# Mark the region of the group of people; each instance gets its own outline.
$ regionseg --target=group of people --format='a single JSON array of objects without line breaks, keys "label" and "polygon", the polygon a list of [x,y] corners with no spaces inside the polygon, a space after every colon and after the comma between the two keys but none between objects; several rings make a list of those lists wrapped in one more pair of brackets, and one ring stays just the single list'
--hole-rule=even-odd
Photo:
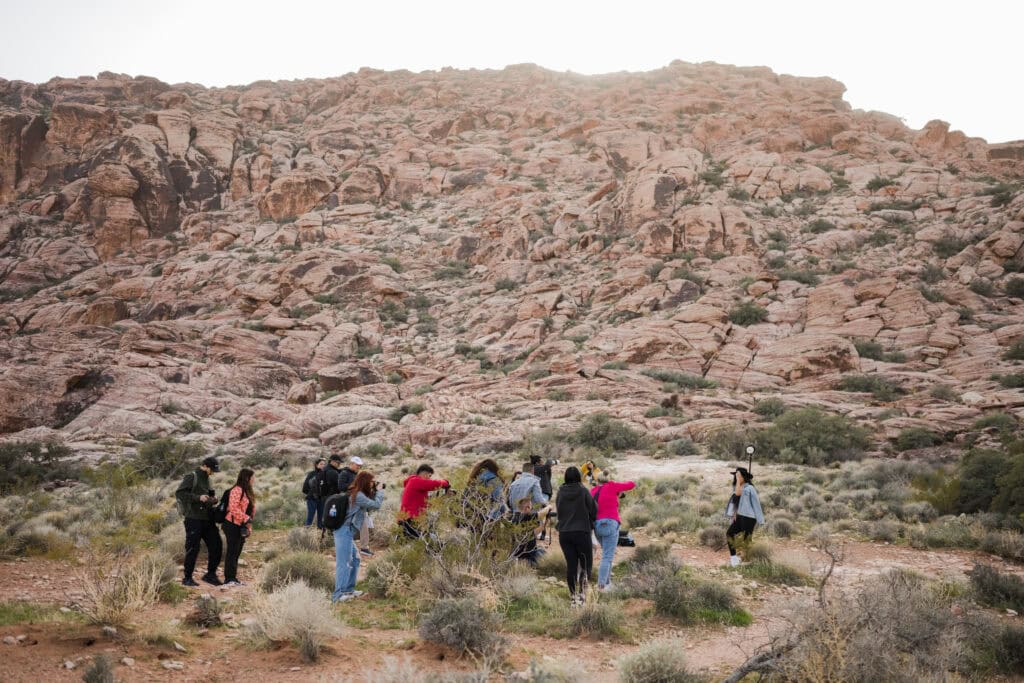
[{"label": "group of people", "polygon": [[[632,481],[613,481],[588,463],[584,467],[568,466],[555,496],[551,486],[552,466],[559,462],[532,457],[507,482],[496,460],[487,458],[473,465],[464,495],[474,495],[481,523],[505,520],[529,532],[517,537],[511,556],[535,566],[544,552],[537,542],[543,539],[551,518],[555,518],[559,544],[566,559],[566,579],[572,607],[583,606],[592,577],[595,547],[601,549],[596,588],[602,592],[611,589],[611,571],[620,536],[620,498],[637,485]],[[359,456],[352,456],[343,468],[341,456],[333,455],[328,460],[318,459],[303,481],[302,490],[307,502],[306,526],[333,530],[336,564],[334,602],[348,601],[363,594],[355,588],[362,556],[373,556],[368,543],[373,514],[384,502],[385,483],[376,481]],[[254,470],[243,467],[234,485],[218,499],[210,486],[209,475],[219,471],[218,459],[208,456],[195,471],[186,474],[175,494],[185,527],[184,586],[198,586],[193,575],[201,543],[207,544],[208,566],[201,580],[212,585],[242,585],[237,576],[238,559],[255,517]],[[765,521],[751,472],[741,467],[732,472],[733,484],[725,515],[731,522],[727,532],[731,566],[739,565],[736,536],[748,543],[756,525]],[[452,490],[449,480],[434,478],[434,467],[425,463],[404,480],[397,522],[402,535],[415,540],[430,532],[424,518],[431,492]],[[217,525],[222,527],[227,543],[223,582],[217,575],[223,549]]]},{"label": "group of people", "polygon": [[[201,580],[211,585],[242,586],[237,576],[238,561],[247,537],[251,534],[256,499],[253,487],[256,472],[249,468],[241,468],[234,485],[218,499],[210,485],[209,475],[220,471],[218,459],[207,456],[194,471],[186,474],[175,493],[176,504],[184,519],[185,535],[185,548],[183,585],[193,587],[200,585],[194,579],[195,566],[202,544],[206,545],[208,557],[207,569]],[[223,546],[218,523],[223,531],[227,544],[223,581],[219,578],[218,571],[223,551]]]}]

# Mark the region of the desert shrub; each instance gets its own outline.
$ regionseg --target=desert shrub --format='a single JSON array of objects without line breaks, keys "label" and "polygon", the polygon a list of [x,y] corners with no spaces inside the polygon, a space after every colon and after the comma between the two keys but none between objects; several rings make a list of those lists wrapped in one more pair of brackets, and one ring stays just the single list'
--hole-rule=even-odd
[{"label": "desert shrub", "polygon": [[565,579],[567,568],[567,562],[561,550],[552,547],[541,557],[536,568],[537,574],[542,577],[552,577],[560,579]]},{"label": "desert shrub", "polygon": [[751,621],[750,614],[739,608],[735,596],[727,586],[710,581],[696,581],[679,572],[662,577],[657,583],[651,595],[656,611],[660,614],[674,618],[683,624],[706,623],[725,623],[735,625],[748,625]]},{"label": "desert shrub", "polygon": [[168,478],[179,477],[195,468],[206,453],[204,446],[198,442],[183,442],[169,437],[149,441],[139,446],[135,456],[131,461],[133,466],[141,473],[150,478]]},{"label": "desert shrub", "polygon": [[322,556],[313,552],[292,552],[279,556],[263,567],[260,583],[261,589],[269,593],[277,591],[296,581],[302,581],[306,588],[322,591],[332,591],[334,587],[334,575],[326,559]]},{"label": "desert shrub", "polygon": [[867,190],[874,192],[884,187],[895,185],[895,181],[891,178],[876,175],[866,184]]},{"label": "desert shrub", "polygon": [[133,619],[144,613],[158,601],[165,586],[175,579],[176,567],[169,557],[160,553],[149,553],[129,564],[111,571],[97,563],[83,575],[80,585],[83,596],[81,611],[91,623],[118,627],[130,624]]},{"label": "desert shrub", "polygon": [[679,641],[660,641],[646,644],[636,652],[619,659],[620,681],[624,683],[702,683],[706,678],[690,671],[687,665],[684,644]]},{"label": "desert shrub", "polygon": [[674,440],[668,444],[668,451],[672,454],[678,456],[686,456],[699,454],[699,447],[688,437],[682,437],[682,438]]},{"label": "desert shrub", "polygon": [[435,603],[421,621],[419,627],[419,635],[424,640],[447,647],[461,654],[465,653],[488,656],[497,654],[504,650],[505,644],[504,639],[498,632],[500,624],[496,614],[484,608],[472,598],[443,598]]},{"label": "desert shrub", "polygon": [[422,412],[425,408],[423,404],[418,402],[415,402],[406,404],[404,403],[392,410],[388,417],[390,421],[399,422],[407,415],[416,415]]},{"label": "desert shrub", "polygon": [[1005,388],[1024,388],[1024,373],[1008,373],[1001,375],[996,375],[992,378],[997,381]]},{"label": "desert shrub", "polygon": [[768,313],[767,309],[760,306],[753,302],[744,302],[732,308],[729,313],[729,319],[734,324],[744,326],[756,324],[764,321],[767,317]]},{"label": "desert shrub", "polygon": [[320,539],[321,531],[312,527],[305,527],[303,526],[290,529],[285,537],[283,545],[283,549],[287,552],[295,553],[299,552],[316,553],[321,550]]},{"label": "desert shrub", "polygon": [[1024,535],[1017,531],[991,531],[984,534],[979,541],[979,549],[988,553],[1016,561],[1024,561]]},{"label": "desert shrub", "polygon": [[1013,298],[1024,299],[1024,278],[1018,277],[1012,277],[1007,280],[1004,286],[1006,295]]},{"label": "desert shrub", "polygon": [[770,427],[757,430],[752,434],[752,440],[759,457],[801,464],[818,465],[859,457],[871,443],[868,431],[845,417],[825,413],[815,408],[802,408],[787,411],[776,419]]},{"label": "desert shrub", "polygon": [[715,526],[703,528],[698,535],[700,544],[715,550],[720,550],[726,546],[726,540],[725,531],[720,527]]},{"label": "desert shrub", "polygon": [[936,254],[942,258],[949,258],[957,254],[967,246],[967,242],[952,235],[947,234],[941,237],[932,244],[933,248]]},{"label": "desert shrub", "polygon": [[1011,469],[1011,457],[1004,452],[988,449],[973,449],[959,463],[959,488],[955,510],[959,513],[970,513],[989,510],[1000,491],[998,480],[1001,474]]},{"label": "desert shrub", "polygon": [[983,278],[977,278],[972,280],[968,288],[974,293],[984,297],[991,297],[994,292],[994,286],[990,280]]},{"label": "desert shrub", "polygon": [[940,265],[932,264],[927,264],[919,271],[918,276],[920,280],[928,284],[935,284],[941,281],[946,277],[944,268]]},{"label": "desert shrub", "polygon": [[657,368],[649,368],[642,371],[642,374],[662,382],[674,384],[681,388],[691,389],[696,388],[711,388],[717,386],[715,382],[707,379],[699,375]]},{"label": "desert shrub", "polygon": [[968,631],[966,650],[967,668],[980,676],[989,677],[999,674],[1018,676],[1024,674],[1024,628],[1014,623],[1005,623],[990,618],[982,620],[976,620]]},{"label": "desert shrub", "polygon": [[882,346],[877,342],[869,340],[856,340],[854,344],[859,356],[863,358],[867,358],[877,360],[881,360],[882,356],[884,352]]},{"label": "desert shrub", "polygon": [[303,580],[299,579],[270,594],[258,594],[252,605],[253,620],[250,627],[250,633],[256,640],[272,643],[290,643],[298,649],[303,659],[308,662],[318,661],[322,647],[330,639],[340,636],[342,630],[322,592],[307,585]]},{"label": "desert shrub", "polygon": [[896,439],[896,450],[903,451],[931,447],[941,444],[944,440],[942,436],[935,433],[927,429],[919,427],[915,427],[901,430]]},{"label": "desert shrub", "polygon": [[939,384],[934,386],[929,390],[929,394],[932,398],[952,402],[958,402],[959,396],[952,386],[943,384]]},{"label": "desert shrub", "polygon": [[867,535],[871,540],[891,543],[897,540],[899,533],[899,524],[891,520],[883,519],[870,523],[867,528]]},{"label": "desert shrub", "polygon": [[820,278],[817,272],[807,269],[782,268],[777,271],[777,275],[780,280],[788,280],[798,282],[810,286],[816,285],[820,282]]},{"label": "desert shrub", "polygon": [[968,575],[977,600],[982,604],[999,609],[1013,609],[1019,613],[1024,611],[1024,580],[1014,574],[1004,573],[989,565],[976,563]]},{"label": "desert shrub", "polygon": [[61,479],[73,479],[79,477],[80,471],[78,465],[62,461],[71,453],[69,448],[56,442],[22,441],[0,443],[0,495],[7,495],[37,487],[45,482]]},{"label": "desert shrub", "polygon": [[965,548],[969,549],[977,547],[979,540],[979,532],[967,520],[958,518],[943,518],[916,528],[909,528],[908,537],[911,546],[919,548]]},{"label": "desert shrub", "polygon": [[993,429],[998,432],[1006,434],[1011,433],[1017,429],[1017,421],[1015,417],[1006,413],[992,413],[976,420],[973,425],[974,428],[982,430],[989,429]]},{"label": "desert shrub", "polygon": [[582,636],[604,638],[617,638],[623,635],[623,613],[618,607],[605,602],[589,601],[583,608],[573,611],[570,615],[568,629],[569,633],[577,637]]},{"label": "desert shrub", "polygon": [[769,398],[758,401],[753,408],[753,412],[763,417],[770,419],[776,418],[783,414],[787,409],[785,404],[780,398]]},{"label": "desert shrub", "polygon": [[902,391],[887,378],[879,375],[844,375],[841,380],[839,387],[842,391],[864,393],[871,393],[873,398],[879,401],[892,401]]},{"label": "desert shrub", "polygon": [[1016,341],[1003,353],[1002,358],[1005,360],[1024,360],[1024,339],[1020,339]]},{"label": "desert shrub", "polygon": [[788,519],[789,518],[774,516],[770,525],[771,532],[776,536],[782,538],[788,538],[792,536],[795,526],[792,520]]},{"label": "desert shrub", "polygon": [[641,435],[623,422],[612,418],[607,413],[596,413],[587,417],[574,434],[575,440],[582,445],[595,447],[605,450],[626,450],[637,448],[641,441]]},{"label": "desert shrub", "polygon": [[379,556],[368,566],[364,577],[367,590],[374,597],[394,597],[404,592],[418,576],[425,562],[422,544],[410,543],[395,546]]},{"label": "desert shrub", "polygon": [[815,234],[821,234],[835,229],[837,227],[832,222],[819,218],[807,224],[803,229],[804,232]]},{"label": "desert shrub", "polygon": [[100,654],[95,656],[90,664],[84,671],[82,677],[83,683],[116,683],[115,666],[109,657],[105,654]]},{"label": "desert shrub", "polygon": [[204,628],[210,628],[222,625],[222,608],[220,603],[215,597],[208,595],[202,595],[197,597],[193,605],[193,609],[185,616],[185,622],[192,625]]},{"label": "desert shrub", "polygon": [[68,533],[48,523],[37,518],[24,523],[14,524],[6,530],[6,540],[0,543],[0,556],[44,556],[54,559],[61,559],[70,557],[74,550],[74,541]]}]

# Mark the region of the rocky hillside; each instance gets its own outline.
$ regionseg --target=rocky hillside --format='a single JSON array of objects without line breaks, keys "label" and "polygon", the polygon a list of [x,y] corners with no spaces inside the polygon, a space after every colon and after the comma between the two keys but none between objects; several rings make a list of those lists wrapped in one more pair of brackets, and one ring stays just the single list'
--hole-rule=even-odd
[{"label": "rocky hillside", "polygon": [[574,428],[585,415],[604,411],[639,427],[662,445],[688,437],[701,444],[721,425],[757,424],[756,402],[772,397],[848,415],[871,427],[879,447],[914,426],[955,438],[987,411],[1024,413],[1013,357],[1024,357],[1024,280],[1013,275],[1024,268],[1024,143],[991,145],[934,121],[915,131],[888,114],[851,110],[836,80],[778,75],[767,69],[676,62],[656,72],[585,77],[523,65],[499,71],[384,72],[367,70],[337,78],[212,88],[111,74],[33,84],[0,80],[0,428],[6,438],[62,440],[85,453],[112,452],[158,434],[247,448],[260,441],[292,451],[379,441],[426,451],[507,449],[540,427]]}]

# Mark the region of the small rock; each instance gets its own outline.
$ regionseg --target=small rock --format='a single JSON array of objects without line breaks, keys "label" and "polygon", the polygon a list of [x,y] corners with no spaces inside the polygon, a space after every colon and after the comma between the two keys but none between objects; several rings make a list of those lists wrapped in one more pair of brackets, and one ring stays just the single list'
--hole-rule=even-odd
[{"label": "small rock", "polygon": [[301,671],[301,667],[295,666],[297,667],[291,667],[288,671],[295,672]]},{"label": "small rock", "polygon": [[77,664],[73,661],[69,660],[65,660],[63,664],[64,668],[68,670],[72,670],[76,668]]},{"label": "small rock", "polygon": [[184,669],[184,663],[180,661],[176,660],[166,660],[162,662],[163,669],[172,670],[177,670],[179,671]]},{"label": "small rock", "polygon": [[24,642],[28,639],[28,636],[23,634],[19,634],[16,638],[18,644],[20,644]]},{"label": "small rock", "polygon": [[69,607],[63,606],[59,608],[59,611],[64,614],[67,614],[72,612],[72,611]]},{"label": "small rock", "polygon": [[1006,610],[1007,615],[1012,616],[1018,616],[1018,612],[1015,610],[1008,608]]},{"label": "small rock", "polygon": [[173,641],[173,645],[176,651],[183,652],[183,653],[187,652],[187,649],[177,641]]},{"label": "small rock", "polygon": [[112,626],[105,626],[101,629],[104,636],[111,638],[115,638],[118,636],[118,632],[116,628]]},{"label": "small rock", "polygon": [[134,659],[126,656],[120,660],[121,664],[128,667],[133,667],[135,663]]},{"label": "small rock", "polygon": [[3,643],[7,645],[15,645],[18,643],[17,639],[12,636],[5,636],[3,639]]}]

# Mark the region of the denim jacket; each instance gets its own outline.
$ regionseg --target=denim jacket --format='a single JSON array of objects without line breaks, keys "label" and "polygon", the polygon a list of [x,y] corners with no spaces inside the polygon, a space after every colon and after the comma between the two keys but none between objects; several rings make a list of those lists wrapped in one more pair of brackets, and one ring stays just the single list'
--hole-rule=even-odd
[{"label": "denim jacket", "polygon": [[756,488],[751,484],[744,484],[739,500],[738,509],[734,506],[731,495],[724,515],[730,518],[735,514],[746,517],[755,518],[758,524],[764,524],[765,520]]},{"label": "denim jacket", "polygon": [[483,486],[485,490],[489,492],[490,497],[495,506],[490,515],[490,519],[496,519],[504,515],[507,509],[503,497],[503,486],[501,481],[496,474],[488,470],[483,470],[477,477],[478,483]]},{"label": "denim jacket", "polygon": [[382,505],[384,497],[383,489],[377,491],[375,498],[371,499],[361,492],[357,492],[354,504],[350,503],[344,525],[351,527],[353,533],[357,533],[361,527],[367,511],[379,510]]}]

